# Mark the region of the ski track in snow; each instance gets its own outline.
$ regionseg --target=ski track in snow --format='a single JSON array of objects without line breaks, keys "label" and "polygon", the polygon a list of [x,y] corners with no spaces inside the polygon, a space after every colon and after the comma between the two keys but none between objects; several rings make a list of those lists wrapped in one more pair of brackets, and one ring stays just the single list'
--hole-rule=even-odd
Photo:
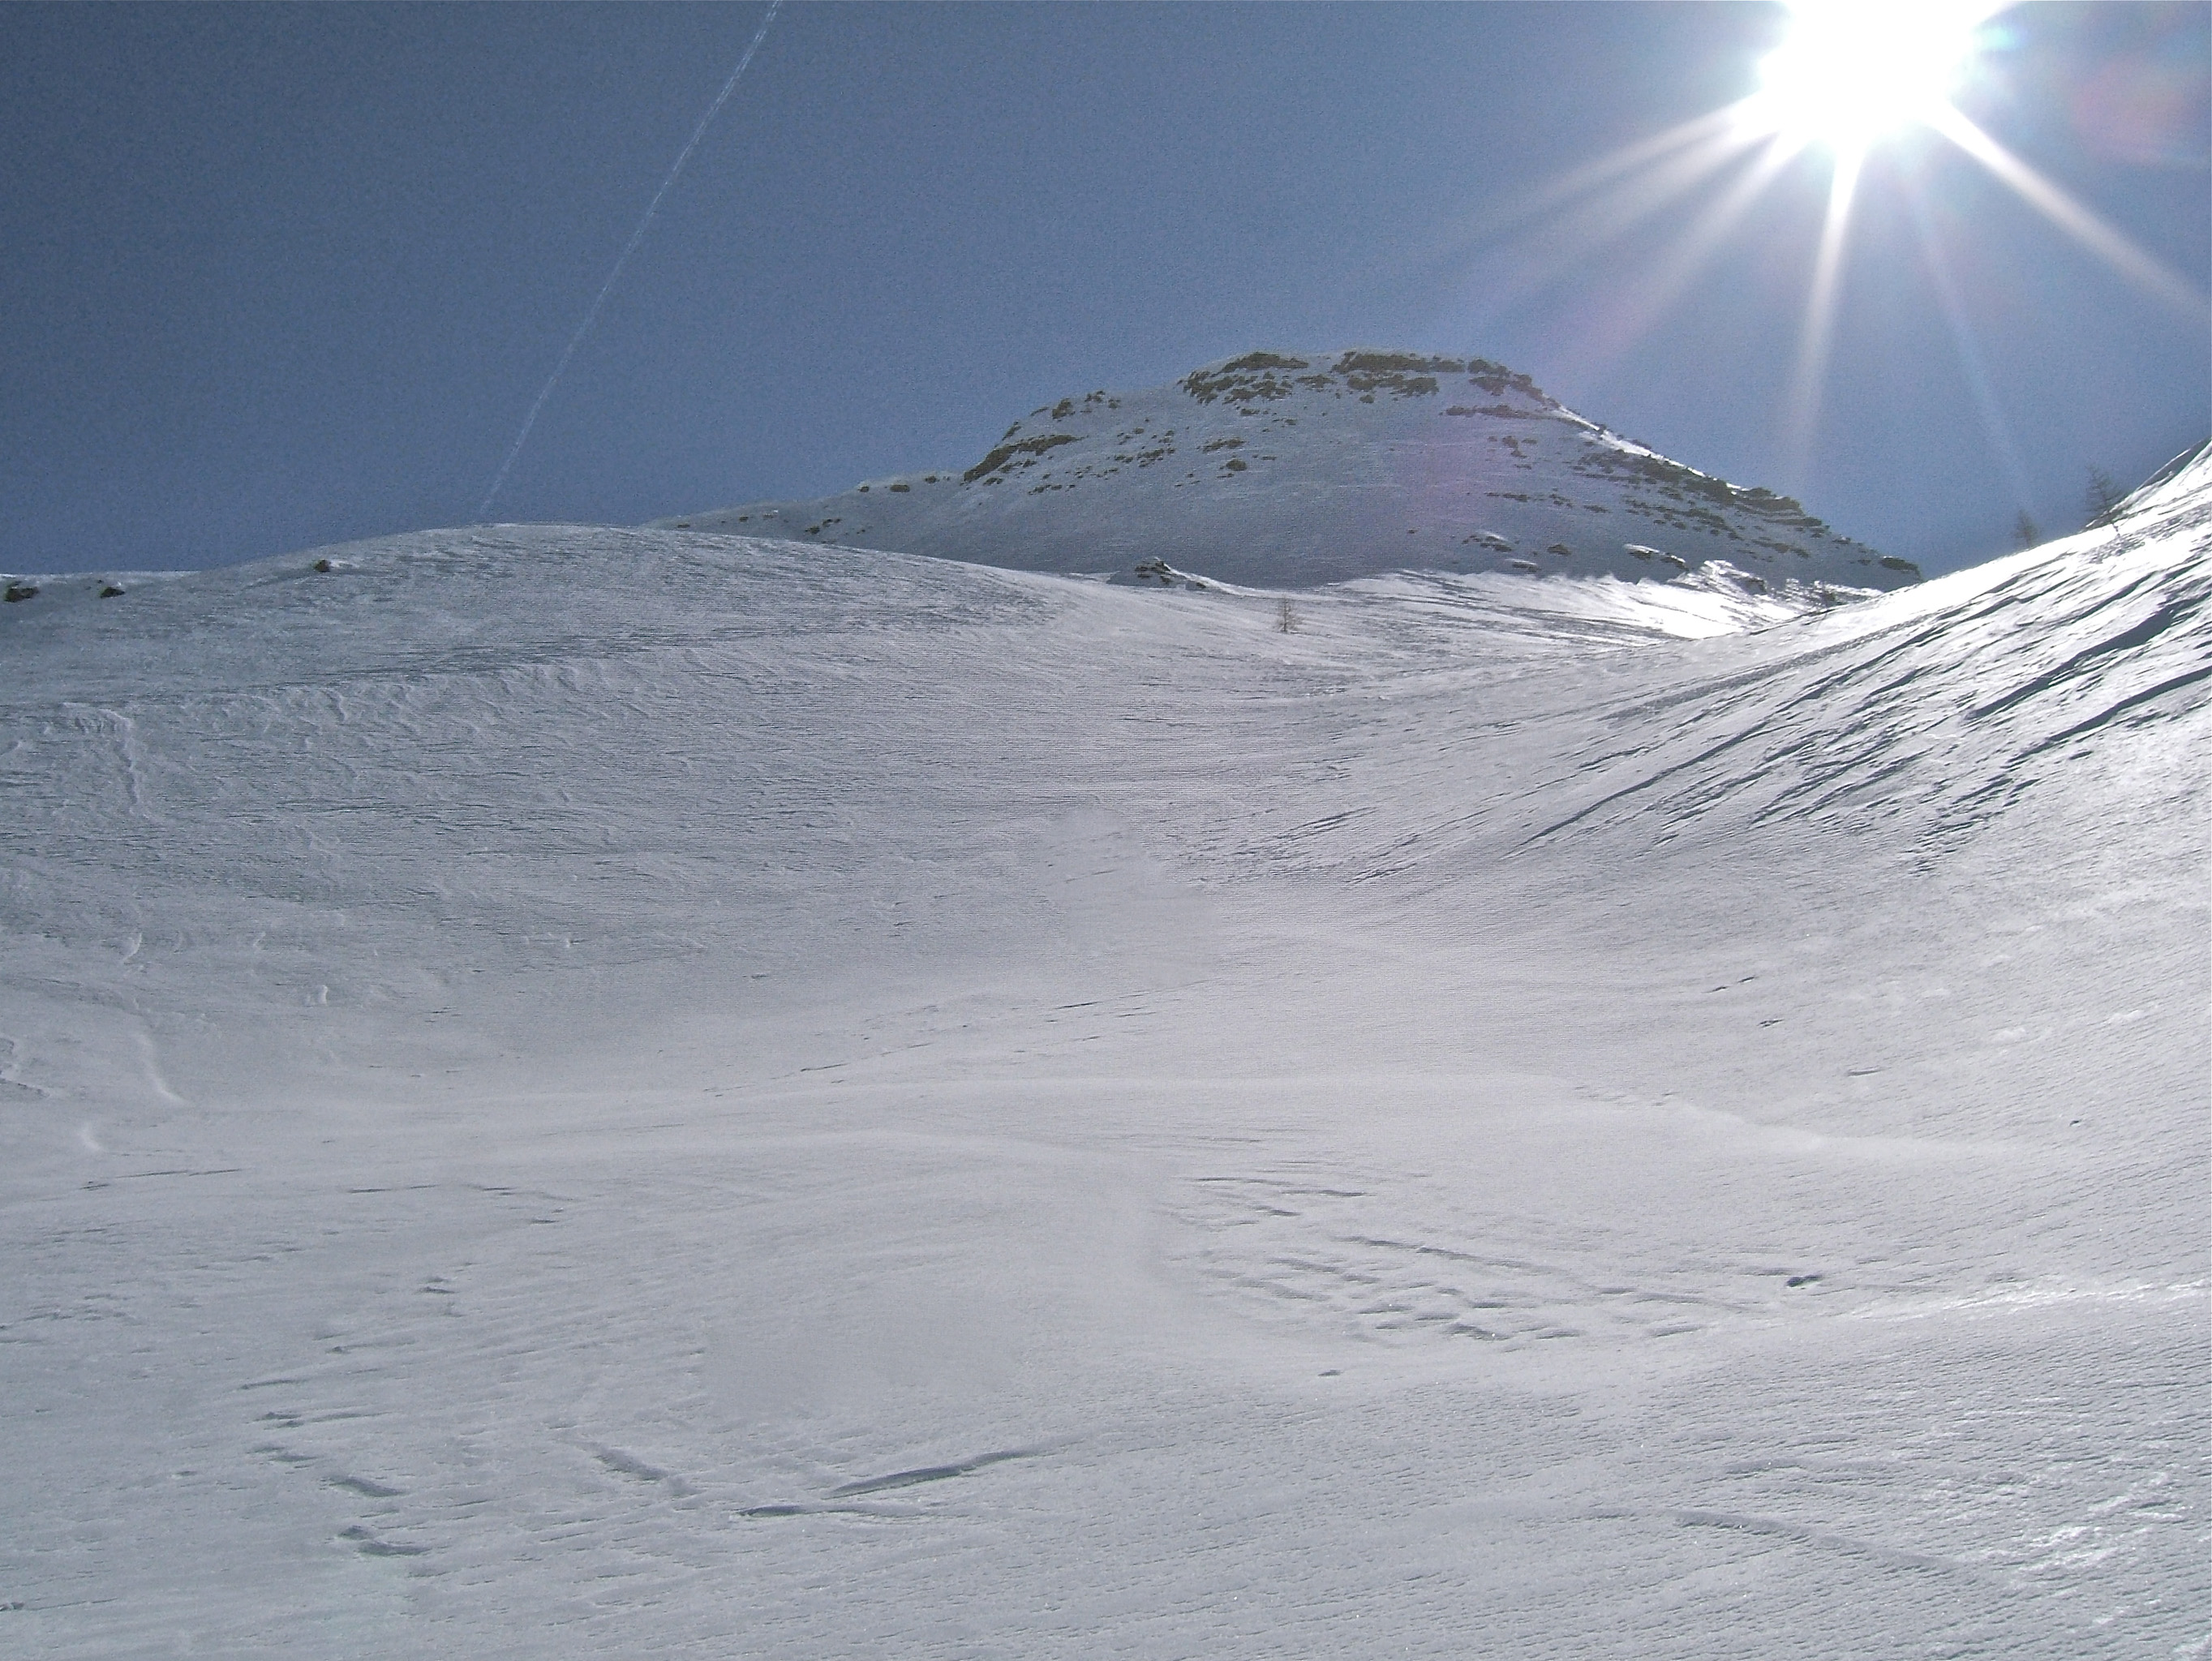
[{"label": "ski track in snow", "polygon": [[2207,1575],[2206,488],[2201,465],[2101,532],[1814,618],[1693,640],[1623,586],[1534,609],[1492,579],[1404,576],[1302,594],[1292,634],[1267,594],[1152,592],[898,556],[663,531],[498,527],[418,536],[178,579],[102,603],[49,595],[1,617],[0,1126],[5,1127],[0,1639],[9,1653],[1808,1656],[2203,1654]]}]

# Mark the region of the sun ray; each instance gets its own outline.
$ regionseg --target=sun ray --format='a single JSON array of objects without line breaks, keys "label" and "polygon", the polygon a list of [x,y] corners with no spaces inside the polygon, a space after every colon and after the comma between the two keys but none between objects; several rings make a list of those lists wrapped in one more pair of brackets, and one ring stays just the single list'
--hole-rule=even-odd
[{"label": "sun ray", "polygon": [[1802,142],[1778,133],[1769,135],[1747,168],[1674,240],[1657,263],[1643,272],[1639,284],[1598,329],[1592,330],[1580,348],[1568,354],[1566,379],[1572,381],[1590,373],[1642,336],[1680,297],[1720,245],[1782,172],[1802,151]]},{"label": "sun ray", "polygon": [[1929,119],[1934,129],[1981,165],[2022,199],[2116,272],[2181,317],[2203,324],[2212,312],[2212,301],[2184,278],[2102,220],[1990,136],[1958,110],[1947,106]]},{"label": "sun ray", "polygon": [[1461,226],[1439,245],[1439,252],[1463,249],[1564,205],[1587,193],[1613,184],[1643,168],[1656,166],[1675,153],[1735,131],[1743,124],[1741,102],[1680,124],[1649,138],[1627,144],[1588,163],[1545,180]]},{"label": "sun ray", "polygon": [[1784,453],[1791,484],[1802,488],[1819,415],[1822,386],[1832,348],[1841,287],[1844,251],[1853,201],[1862,171],[1863,158],[1856,154],[1838,153],[1831,181],[1829,197],[1802,330],[1784,428]]},{"label": "sun ray", "polygon": [[2032,492],[2027,470],[1988,375],[1986,363],[1921,189],[1909,173],[1903,180],[1907,203],[1924,258],[1964,374],[1978,408],[1990,452],[2002,469],[2023,511],[2027,507]]},{"label": "sun ray", "polygon": [[[1479,331],[1576,264],[1726,167],[1732,158],[1772,136],[1744,118],[1745,100],[1740,100],[1552,178],[1416,247],[1375,262],[1370,271],[1377,276],[1442,266],[1455,273],[1464,284],[1454,312],[1455,327]],[[1551,224],[1529,226],[1531,219],[1567,209]]]},{"label": "sun ray", "polygon": [[1731,127],[1710,131],[1692,145],[1676,147],[1668,156],[1617,180],[1596,196],[1588,196],[1567,215],[1533,228],[1499,253],[1512,264],[1507,274],[1486,282],[1481,296],[1485,310],[1494,315],[1547,284],[1697,190],[1770,135]]}]

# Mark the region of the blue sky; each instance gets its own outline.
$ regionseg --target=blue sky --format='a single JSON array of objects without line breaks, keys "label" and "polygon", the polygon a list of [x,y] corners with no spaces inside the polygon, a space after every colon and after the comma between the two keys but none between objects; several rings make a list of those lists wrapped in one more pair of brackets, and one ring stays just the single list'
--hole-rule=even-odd
[{"label": "blue sky", "polygon": [[[787,3],[745,81],[708,131],[540,418],[492,517],[625,522],[766,495],[817,494],[897,468],[966,464],[1017,417],[1069,391],[1155,384],[1243,349],[1369,344],[1479,353],[1523,370],[1583,412],[1699,468],[1797,494],[1840,530],[1938,570],[2006,549],[2021,506],[2055,531],[2077,524],[2087,464],[2130,482],[2212,428],[2206,319],[2149,296],[1933,134],[1871,155],[1857,197],[1813,442],[1784,433],[1828,172],[1814,153],[1790,166],[1664,308],[1650,303],[1656,272],[1725,176],[1590,247],[1560,213],[1496,221],[1547,181],[1742,97],[1785,21],[1774,5],[841,6]],[[204,566],[473,518],[525,412],[764,8],[738,6],[0,7],[0,568],[30,572]],[[1984,81],[1960,101],[1984,129],[2198,294],[2212,282],[2206,7],[2051,4],[2008,13]]]}]

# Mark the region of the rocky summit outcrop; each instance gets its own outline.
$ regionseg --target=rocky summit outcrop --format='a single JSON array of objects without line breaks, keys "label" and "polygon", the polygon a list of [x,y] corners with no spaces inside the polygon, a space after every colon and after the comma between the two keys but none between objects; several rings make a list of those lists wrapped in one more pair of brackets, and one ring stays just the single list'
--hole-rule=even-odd
[{"label": "rocky summit outcrop", "polygon": [[1208,365],[1166,386],[1133,391],[1092,391],[1035,409],[970,465],[878,478],[817,500],[763,500],[662,520],[658,524],[917,553],[1029,570],[1124,573],[1149,561],[1235,585],[1304,586],[1405,568],[1671,580],[1704,568],[1747,590],[1832,599],[1918,581],[1917,568],[1837,534],[1786,495],[1730,484],[1612,433],[1550,397],[1528,376],[1484,359],[1355,349],[1323,354],[1255,352]]}]

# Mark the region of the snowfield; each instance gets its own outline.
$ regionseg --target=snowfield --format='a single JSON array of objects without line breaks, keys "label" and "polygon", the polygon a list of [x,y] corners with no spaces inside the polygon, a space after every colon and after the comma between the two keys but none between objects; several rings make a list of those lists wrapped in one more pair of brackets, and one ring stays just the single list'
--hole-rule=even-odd
[{"label": "snowfield", "polygon": [[2169,1657],[2207,1652],[2208,1254],[2207,679],[2212,679],[2212,464],[2201,460],[2108,529],[1824,614],[1776,621],[1690,585],[1395,575],[1278,595],[1122,586],[915,556],[671,530],[501,526],[404,536],[138,586],[59,579],[0,612],[0,1185],[1,1648],[21,1656]]}]

